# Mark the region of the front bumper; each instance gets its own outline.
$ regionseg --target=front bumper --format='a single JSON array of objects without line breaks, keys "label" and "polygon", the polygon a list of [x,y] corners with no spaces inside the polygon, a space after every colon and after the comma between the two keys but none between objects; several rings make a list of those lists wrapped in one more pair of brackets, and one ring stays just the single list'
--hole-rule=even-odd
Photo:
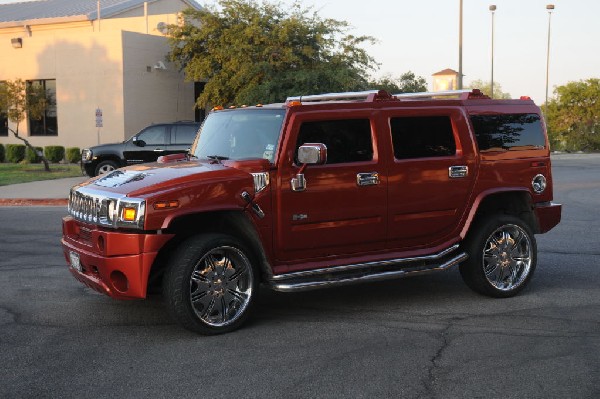
[{"label": "front bumper", "polygon": [[[117,299],[146,298],[148,277],[153,264],[160,249],[173,235],[138,233],[127,233],[107,230],[94,225],[83,224],[68,216],[63,219],[63,237],[61,241],[65,258],[69,266],[70,271],[76,279],[97,291]],[[77,254],[79,258],[81,271],[75,269],[71,264],[71,253]]]},{"label": "front bumper", "polygon": [[538,229],[537,233],[546,233],[557,225],[561,220],[562,205],[550,202],[541,203],[535,204],[534,210],[538,224]]}]

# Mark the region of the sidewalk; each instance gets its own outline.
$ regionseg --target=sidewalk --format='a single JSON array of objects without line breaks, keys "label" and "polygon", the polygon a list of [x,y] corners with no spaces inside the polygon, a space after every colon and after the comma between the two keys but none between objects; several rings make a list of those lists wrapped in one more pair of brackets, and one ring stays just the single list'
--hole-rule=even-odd
[{"label": "sidewalk", "polygon": [[0,186],[0,206],[66,206],[71,187],[87,180],[90,177],[82,176],[78,177],[40,181],[3,186]]}]

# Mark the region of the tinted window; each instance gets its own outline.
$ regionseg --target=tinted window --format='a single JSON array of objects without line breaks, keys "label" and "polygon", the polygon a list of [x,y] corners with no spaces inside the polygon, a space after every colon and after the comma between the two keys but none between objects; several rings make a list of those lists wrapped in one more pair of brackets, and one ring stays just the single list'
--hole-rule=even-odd
[{"label": "tinted window", "polygon": [[152,126],[147,128],[137,136],[137,139],[145,142],[145,145],[165,145],[165,126]]},{"label": "tinted window", "polygon": [[450,119],[448,116],[434,116],[430,117],[401,117],[391,118],[390,123],[395,159],[405,159],[427,157],[436,157],[451,156],[455,154],[456,150],[456,146]]},{"label": "tinted window", "polygon": [[371,129],[369,119],[352,119],[350,120],[332,120],[309,122],[304,123],[301,125],[296,148],[296,153],[299,146],[306,143],[323,143],[327,148],[327,164],[345,163],[350,162],[370,161],[373,157],[373,151]]},{"label": "tinted window", "polygon": [[505,114],[503,115],[475,115],[471,116],[471,120],[477,140],[480,152],[490,151],[540,149],[545,147],[545,140],[539,115],[535,114]]},{"label": "tinted window", "polygon": [[174,125],[172,128],[172,144],[192,144],[195,138],[199,126],[193,125]]}]

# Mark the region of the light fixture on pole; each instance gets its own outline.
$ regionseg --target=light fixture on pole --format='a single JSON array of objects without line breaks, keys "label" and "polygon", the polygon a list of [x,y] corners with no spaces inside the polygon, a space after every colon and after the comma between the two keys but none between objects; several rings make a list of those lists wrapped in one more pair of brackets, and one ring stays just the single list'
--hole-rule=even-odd
[{"label": "light fixture on pole", "polygon": [[490,96],[493,100],[494,96],[494,17],[496,9],[496,5],[491,5],[490,4],[489,9],[491,12],[491,92]]},{"label": "light fixture on pole", "polygon": [[553,4],[549,4],[545,7],[548,11],[548,23],[547,46],[547,51],[546,74],[545,98],[545,110],[547,113],[548,102],[548,98],[549,76],[550,50],[551,25],[551,18],[552,12],[555,7]]}]

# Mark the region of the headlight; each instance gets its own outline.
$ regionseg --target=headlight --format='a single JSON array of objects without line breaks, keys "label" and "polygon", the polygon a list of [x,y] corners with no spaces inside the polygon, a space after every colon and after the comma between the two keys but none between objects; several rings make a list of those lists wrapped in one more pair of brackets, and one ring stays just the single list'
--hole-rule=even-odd
[{"label": "headlight", "polygon": [[88,161],[92,159],[92,151],[89,149],[83,149],[81,153],[81,157],[82,161]]},{"label": "headlight", "polygon": [[145,201],[140,199],[124,198],[118,202],[118,217],[116,221],[117,227],[143,229],[145,212]]},{"label": "headlight", "polygon": [[541,174],[537,174],[532,180],[532,187],[535,193],[540,194],[545,190],[547,185],[547,181],[545,177]]}]

